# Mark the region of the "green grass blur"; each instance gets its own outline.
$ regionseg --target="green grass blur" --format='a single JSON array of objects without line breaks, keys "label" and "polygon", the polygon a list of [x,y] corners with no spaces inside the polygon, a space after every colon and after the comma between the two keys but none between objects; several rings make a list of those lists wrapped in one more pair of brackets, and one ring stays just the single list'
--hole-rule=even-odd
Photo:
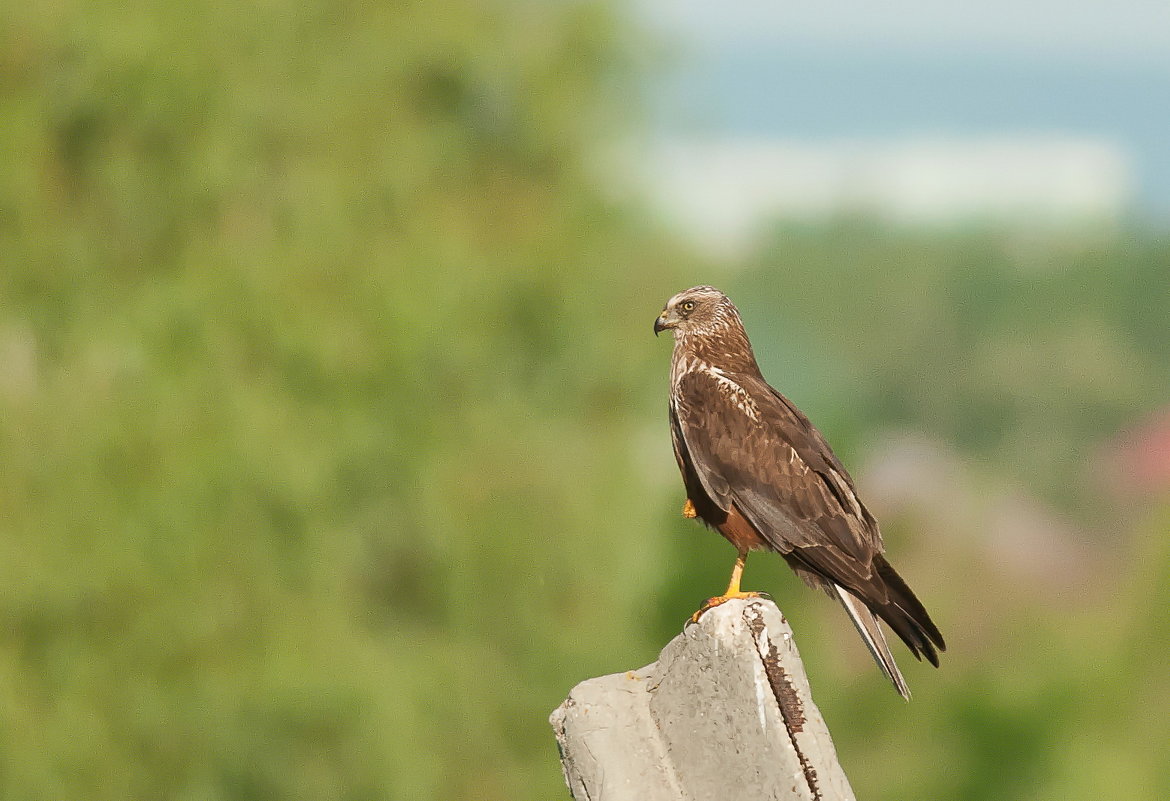
[{"label": "green grass blur", "polygon": [[594,163],[616,133],[627,131],[643,44],[606,6],[535,2],[174,4],[150,1],[7,5],[0,17],[0,768],[3,799],[510,799],[566,797],[546,716],[578,680],[648,663],[700,600],[724,585],[731,548],[684,520],[664,415],[669,344],[650,335],[651,320],[670,293],[699,282],[721,283],[741,305],[768,376],[805,406],[853,466],[884,429],[921,430],[1108,535],[1082,544],[1097,560],[1084,583],[1036,587],[973,543],[890,522],[891,552],[953,643],[942,670],[908,669],[916,697],[907,707],[884,686],[837,610],[795,583],[773,559],[752,557],[748,584],[771,590],[795,623],[816,691],[861,798],[1164,798],[1170,791],[1170,688],[1163,660],[1170,643],[1168,517],[1154,508],[1110,528],[1111,507],[1091,496],[1093,450],[1126,422],[1167,402],[1170,247],[1153,238],[1118,233],[1076,248],[989,235],[898,235],[860,224],[778,232],[774,243],[735,272],[714,271],[597,185]]}]

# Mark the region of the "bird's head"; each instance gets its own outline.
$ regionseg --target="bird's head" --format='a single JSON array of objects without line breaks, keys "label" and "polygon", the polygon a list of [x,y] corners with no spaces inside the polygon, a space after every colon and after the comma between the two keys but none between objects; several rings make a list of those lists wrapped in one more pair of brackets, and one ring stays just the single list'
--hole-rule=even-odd
[{"label": "bird's head", "polygon": [[727,325],[730,321],[739,317],[729,298],[721,291],[713,287],[704,285],[690,288],[675,295],[667,302],[663,310],[654,323],[654,331],[656,335],[665,329],[675,330],[676,338],[680,335],[703,334],[712,332]]}]

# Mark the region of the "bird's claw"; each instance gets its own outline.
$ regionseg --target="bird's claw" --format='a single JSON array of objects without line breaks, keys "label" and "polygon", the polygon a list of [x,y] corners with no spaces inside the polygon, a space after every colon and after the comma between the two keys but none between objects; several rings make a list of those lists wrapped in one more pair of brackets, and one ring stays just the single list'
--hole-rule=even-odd
[{"label": "bird's claw", "polygon": [[735,592],[735,593],[709,598],[705,600],[698,610],[689,618],[687,625],[693,624],[698,622],[702,615],[711,609],[732,600],[754,598],[764,598],[770,600],[771,596],[766,593],[760,592]]}]

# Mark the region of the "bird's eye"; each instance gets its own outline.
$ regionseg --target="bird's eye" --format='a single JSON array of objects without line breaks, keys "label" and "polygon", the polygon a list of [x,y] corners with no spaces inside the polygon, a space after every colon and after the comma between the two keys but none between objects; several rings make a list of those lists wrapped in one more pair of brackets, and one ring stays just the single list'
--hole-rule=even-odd
[{"label": "bird's eye", "polygon": [[683,311],[689,312],[693,310],[696,304],[692,301],[687,301],[681,304]]}]

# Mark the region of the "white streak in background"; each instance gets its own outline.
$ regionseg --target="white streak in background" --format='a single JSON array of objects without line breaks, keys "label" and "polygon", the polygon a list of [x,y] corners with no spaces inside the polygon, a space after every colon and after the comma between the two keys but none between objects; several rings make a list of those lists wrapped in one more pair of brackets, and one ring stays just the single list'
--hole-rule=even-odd
[{"label": "white streak in background", "polygon": [[952,225],[972,222],[1017,227],[1071,228],[1085,224],[1112,225],[1128,211],[1136,192],[1130,156],[1122,146],[1108,141],[1057,134],[1049,136],[896,139],[887,141],[847,140],[814,143],[786,140],[725,138],[705,140],[674,139],[651,144],[641,163],[641,179],[653,205],[695,243],[721,253],[743,252],[770,222],[778,220],[813,222],[844,214],[860,214],[909,225]]},{"label": "white streak in background", "polygon": [[1042,55],[1064,54],[1071,57],[1141,60],[1170,66],[1170,2],[1158,0],[988,0],[978,3],[939,3],[932,0],[825,0],[815,3],[781,3],[770,0],[741,0],[729,4],[698,0],[637,0],[636,7],[650,26],[691,41],[714,46],[751,43],[761,44],[798,41],[815,46],[943,52],[959,49],[984,52],[1010,50]]}]

